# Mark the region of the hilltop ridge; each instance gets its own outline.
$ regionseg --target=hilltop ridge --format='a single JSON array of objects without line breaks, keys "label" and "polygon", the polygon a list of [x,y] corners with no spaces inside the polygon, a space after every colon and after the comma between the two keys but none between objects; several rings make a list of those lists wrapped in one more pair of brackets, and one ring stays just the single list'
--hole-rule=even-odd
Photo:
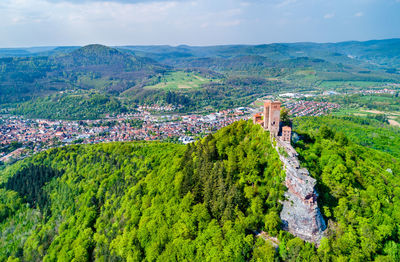
[{"label": "hilltop ridge", "polygon": [[[96,44],[80,47],[36,48],[16,51],[14,57],[9,49],[3,50],[7,57],[0,58],[1,73],[0,78],[0,106],[11,108],[20,102],[39,103],[42,99],[70,92],[76,92],[86,94],[95,91],[105,95],[110,95],[131,108],[145,104],[171,104],[183,112],[190,112],[246,106],[253,102],[256,98],[277,93],[281,91],[292,91],[305,90],[319,92],[328,88],[340,89],[349,86],[370,84],[376,86],[400,82],[400,61],[396,53],[398,39],[367,42],[329,43],[324,44],[312,43],[289,43],[258,45],[236,45],[200,47],[194,46],[130,46],[112,47]],[[203,80],[194,88],[178,88],[189,86],[197,78]],[[175,97],[180,98],[171,102],[168,98],[168,92],[173,92]],[[170,91],[169,82],[180,81]],[[118,111],[110,111],[109,114],[114,114]],[[174,75],[180,76],[178,80]]]},{"label": "hilltop ridge", "polygon": [[[350,259],[359,261],[379,259],[396,260],[399,238],[395,232],[400,223],[397,208],[400,204],[400,199],[396,196],[399,189],[400,160],[381,152],[353,144],[341,134],[336,134],[325,126],[312,135],[300,132],[303,138],[296,145],[302,165],[308,168],[320,194],[319,206],[328,226],[327,234],[322,239],[318,248],[282,230],[282,222],[279,216],[286,189],[283,183],[285,176],[276,150],[272,147],[268,132],[248,121],[239,121],[198,142],[184,146],[157,142],[115,143],[91,145],[76,145],[48,150],[0,171],[0,248],[0,258],[19,258],[25,260],[61,259],[100,260],[167,260],[172,258],[195,260],[265,260],[278,259],[289,261],[293,259],[310,260]],[[253,232],[264,232],[272,237],[262,238]],[[279,239],[272,244],[268,239]],[[272,246],[278,244],[277,250]]]},{"label": "hilltop ridge", "polygon": [[89,71],[90,70],[94,70],[92,66],[103,67],[101,68],[115,75],[121,70],[126,71],[136,71],[148,68],[150,69],[157,66],[161,68],[156,62],[149,59],[138,57],[131,53],[123,52],[117,49],[97,44],[94,44],[85,46],[66,54],[53,57],[55,63],[59,63],[62,67],[72,68]]}]

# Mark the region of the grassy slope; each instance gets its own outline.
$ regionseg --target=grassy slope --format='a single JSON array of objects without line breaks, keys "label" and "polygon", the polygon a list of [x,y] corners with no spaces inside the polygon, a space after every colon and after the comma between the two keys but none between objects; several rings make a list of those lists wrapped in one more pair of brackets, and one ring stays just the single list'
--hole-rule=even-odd
[{"label": "grassy slope", "polygon": [[192,72],[175,71],[159,77],[155,77],[158,83],[153,85],[146,86],[146,88],[151,88],[168,90],[187,89],[195,89],[200,88],[202,84],[209,83],[209,80],[197,74]]}]

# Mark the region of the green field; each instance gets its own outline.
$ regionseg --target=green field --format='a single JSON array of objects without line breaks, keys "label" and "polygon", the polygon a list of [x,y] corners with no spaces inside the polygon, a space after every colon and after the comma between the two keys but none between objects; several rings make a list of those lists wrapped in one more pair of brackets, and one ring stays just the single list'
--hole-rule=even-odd
[{"label": "green field", "polygon": [[322,83],[318,86],[324,89],[338,89],[346,88],[344,89],[352,88],[350,89],[359,88],[367,88],[381,87],[387,83],[368,81],[322,81]]},{"label": "green field", "polygon": [[153,79],[156,84],[146,86],[146,88],[151,88],[168,90],[187,89],[193,89],[200,88],[202,84],[210,82],[210,80],[201,76],[198,74],[191,72],[175,71],[177,72],[170,72],[164,75],[157,76]]},{"label": "green field", "polygon": [[99,90],[106,89],[106,88],[118,83],[119,81],[108,80],[103,78],[94,78],[84,75],[82,76],[80,76],[77,81],[77,84],[84,87],[85,86],[93,88]]},{"label": "green field", "polygon": [[351,94],[342,94],[327,96],[322,96],[313,98],[313,100],[318,101],[338,103],[344,107],[348,108],[368,110],[375,110],[387,112],[400,112],[400,92],[398,91],[394,94],[363,94],[359,93]]},{"label": "green field", "polygon": [[295,76],[298,76],[303,77],[303,78],[312,80],[317,79],[316,74],[317,72],[313,69],[306,69],[302,70],[299,70],[294,73]]},{"label": "green field", "polygon": [[337,116],[341,116],[356,115],[356,116],[362,114],[363,116],[363,113],[361,113],[360,109],[355,108],[351,108],[343,107],[338,110],[332,112],[331,115]]},{"label": "green field", "polygon": [[332,113],[332,115],[339,116],[348,116],[352,115],[357,116],[365,116],[373,118],[380,117],[384,118],[393,126],[400,126],[400,102],[399,93],[393,95],[391,94],[362,94],[340,95],[331,96],[327,97],[319,98],[318,101],[327,101],[337,103],[339,103],[342,107],[338,110]]}]

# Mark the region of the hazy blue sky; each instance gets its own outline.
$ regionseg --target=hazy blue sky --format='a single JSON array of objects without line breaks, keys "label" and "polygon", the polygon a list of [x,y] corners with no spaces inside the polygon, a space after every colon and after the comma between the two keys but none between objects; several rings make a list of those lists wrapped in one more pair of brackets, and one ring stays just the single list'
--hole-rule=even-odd
[{"label": "hazy blue sky", "polygon": [[167,44],[174,45],[184,44],[195,45],[233,44],[253,44],[279,42],[297,42],[301,41],[332,42],[348,40],[364,40],[400,37],[400,0],[231,0],[198,0],[188,1],[178,0],[174,1],[166,0],[154,1],[126,0],[0,0],[0,47],[40,46],[47,45],[83,45],[91,43],[99,43],[109,45],[129,45]]}]

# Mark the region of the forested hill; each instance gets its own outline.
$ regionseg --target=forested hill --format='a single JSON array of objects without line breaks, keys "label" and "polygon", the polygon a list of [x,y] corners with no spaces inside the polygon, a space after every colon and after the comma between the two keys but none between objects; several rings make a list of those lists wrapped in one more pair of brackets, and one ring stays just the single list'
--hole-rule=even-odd
[{"label": "forested hill", "polygon": [[166,67],[160,65],[156,62],[148,58],[137,57],[130,53],[100,45],[90,45],[65,53],[57,54],[50,56],[28,57],[14,57],[0,58],[0,103],[19,102],[37,97],[67,91],[93,89],[105,93],[119,93],[134,86],[143,80],[155,75],[155,74],[166,71]]},{"label": "forested hill", "polygon": [[[233,260],[247,260],[253,257],[255,240],[251,231],[265,228],[265,215],[272,219],[266,224],[274,234],[280,229],[278,213],[280,206],[278,200],[282,198],[284,188],[281,182],[283,178],[277,154],[271,146],[268,135],[259,127],[248,122],[240,121],[193,145],[186,146],[163,143],[119,143],[73,146],[49,150],[11,167],[0,175],[3,181],[1,192],[0,260],[5,260],[8,256],[19,257],[26,261],[48,260],[77,261],[97,260],[104,261],[135,260],[162,261],[186,259],[190,261],[209,259],[221,261]],[[259,242],[260,252],[266,248],[270,255],[274,253],[273,247],[265,247]]]},{"label": "forested hill", "polygon": [[[115,143],[91,145],[78,145],[53,149],[41,153],[7,168],[0,175],[0,260],[16,258],[16,261],[126,261],[271,261],[275,259],[286,261],[364,261],[369,260],[398,261],[400,253],[399,237],[400,213],[400,161],[388,154],[354,144],[343,135],[325,127],[316,132],[302,134],[302,140],[296,144],[300,157],[318,182],[321,210],[328,223],[327,237],[318,249],[312,245],[281,231],[279,214],[285,188],[282,183],[285,175],[275,149],[271,145],[269,134],[249,121],[239,121],[198,142],[186,146],[166,143]],[[255,236],[253,232],[262,230],[278,238],[280,243],[277,251],[269,242]]]},{"label": "forested hill", "polygon": [[[262,45],[240,45],[196,47],[190,46],[129,46],[111,47],[95,44],[82,47],[49,47],[25,49],[0,49],[0,109],[6,108],[10,112],[30,117],[66,119],[79,119],[102,118],[106,114],[116,114],[142,104],[174,104],[182,112],[218,111],[223,109],[246,106],[263,96],[274,95],[284,92],[323,91],[329,90],[346,91],[368,87],[394,86],[400,82],[400,60],[398,55],[400,38],[376,41],[333,43],[285,43]],[[76,114],[73,109],[87,110],[93,93],[108,97],[119,101],[122,105],[101,110],[96,114]],[[59,100],[67,101],[68,106],[63,106]],[[96,104],[88,111],[97,111]],[[61,111],[64,113],[54,115],[53,111]],[[170,91],[176,99],[171,100]],[[17,108],[24,102],[23,108]]]},{"label": "forested hill", "polygon": [[134,56],[132,53],[124,52],[120,51],[120,50],[96,44],[85,46],[66,54],[51,57],[55,63],[59,63],[65,68],[71,70],[89,71],[90,72],[106,75],[116,75],[122,72],[134,72],[148,69],[163,68],[151,59]]},{"label": "forested hill", "polygon": [[298,43],[278,43],[255,45],[233,45],[200,47],[183,45],[174,47],[170,46],[125,46],[120,48],[132,50],[139,55],[150,57],[158,61],[162,61],[174,64],[174,61],[181,61],[186,59],[210,57],[230,58],[234,57],[254,55],[267,57],[274,60],[285,60],[298,57],[310,57],[323,59],[334,63],[338,63],[368,66],[378,65],[388,67],[398,68],[400,64],[400,60],[398,55],[400,46],[400,39],[385,39],[381,40],[361,41],[352,41],[333,43],[314,43],[310,42]]}]

